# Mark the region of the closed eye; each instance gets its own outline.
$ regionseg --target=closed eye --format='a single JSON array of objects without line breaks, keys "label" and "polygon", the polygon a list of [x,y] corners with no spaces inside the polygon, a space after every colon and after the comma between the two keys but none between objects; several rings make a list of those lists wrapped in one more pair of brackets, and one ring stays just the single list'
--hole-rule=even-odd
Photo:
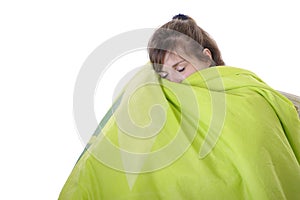
[{"label": "closed eye", "polygon": [[176,69],[178,72],[183,72],[185,70],[185,66],[177,66]]},{"label": "closed eye", "polygon": [[183,72],[184,71],[187,64],[185,60],[184,59],[178,62],[172,66],[174,70],[178,71],[179,72]]}]

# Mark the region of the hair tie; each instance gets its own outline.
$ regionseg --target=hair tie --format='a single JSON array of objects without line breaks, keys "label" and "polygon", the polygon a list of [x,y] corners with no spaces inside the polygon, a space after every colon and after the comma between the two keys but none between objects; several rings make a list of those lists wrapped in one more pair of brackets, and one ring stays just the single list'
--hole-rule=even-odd
[{"label": "hair tie", "polygon": [[179,15],[176,15],[171,19],[176,20],[174,19],[183,20],[187,20],[190,18],[186,15],[182,14],[177,14]]}]

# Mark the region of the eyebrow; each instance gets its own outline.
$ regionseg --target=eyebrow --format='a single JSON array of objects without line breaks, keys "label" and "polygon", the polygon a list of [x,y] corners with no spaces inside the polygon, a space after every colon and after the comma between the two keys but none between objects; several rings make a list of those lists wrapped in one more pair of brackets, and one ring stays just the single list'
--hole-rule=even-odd
[{"label": "eyebrow", "polygon": [[172,68],[174,68],[178,65],[183,62],[185,62],[185,60],[183,58],[182,60],[178,62],[173,65],[172,64]]}]

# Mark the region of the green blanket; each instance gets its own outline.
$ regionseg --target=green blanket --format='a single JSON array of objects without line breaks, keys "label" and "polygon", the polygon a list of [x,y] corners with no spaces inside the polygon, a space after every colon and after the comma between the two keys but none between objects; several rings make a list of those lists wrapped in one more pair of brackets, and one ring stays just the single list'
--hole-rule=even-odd
[{"label": "green blanket", "polygon": [[186,199],[190,200],[195,199],[253,199],[257,200],[268,199],[300,199],[300,122],[294,106],[288,99],[268,86],[253,73],[242,69],[222,66],[209,68],[193,74],[182,83],[175,83],[159,79],[149,64],[142,68],[129,83],[99,125],[93,136],[73,169],[60,194],[59,199],[103,199],[114,200],[118,199],[143,200],[165,199],[169,200]]}]

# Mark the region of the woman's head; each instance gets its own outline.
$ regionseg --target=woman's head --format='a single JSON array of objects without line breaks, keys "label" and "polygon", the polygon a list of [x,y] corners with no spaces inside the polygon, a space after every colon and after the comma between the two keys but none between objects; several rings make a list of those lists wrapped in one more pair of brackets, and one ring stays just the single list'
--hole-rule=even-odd
[{"label": "woman's head", "polygon": [[[150,60],[153,64],[154,70],[159,73],[163,77],[175,82],[180,82],[192,73],[198,70],[212,66],[219,65],[224,65],[224,62],[221,57],[221,54],[215,42],[204,30],[199,27],[193,19],[185,15],[180,14],[175,16],[172,20],[157,29],[151,38],[148,45],[148,49]],[[183,69],[182,65],[175,65],[180,67],[178,68],[172,66],[181,59],[189,64]],[[172,75],[175,77],[176,81],[170,79]],[[193,66],[194,70],[188,68]]]}]

